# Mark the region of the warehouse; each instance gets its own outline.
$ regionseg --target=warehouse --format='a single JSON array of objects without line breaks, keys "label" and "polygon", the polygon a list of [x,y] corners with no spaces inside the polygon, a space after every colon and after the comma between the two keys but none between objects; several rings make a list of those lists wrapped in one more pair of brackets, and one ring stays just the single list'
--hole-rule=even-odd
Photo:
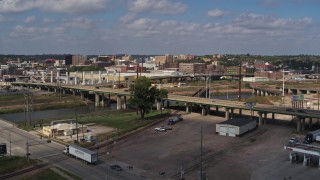
[{"label": "warehouse", "polygon": [[220,135],[229,136],[234,137],[239,136],[255,128],[256,126],[256,122],[254,119],[244,118],[233,118],[235,119],[230,119],[226,121],[216,124],[216,133]]}]

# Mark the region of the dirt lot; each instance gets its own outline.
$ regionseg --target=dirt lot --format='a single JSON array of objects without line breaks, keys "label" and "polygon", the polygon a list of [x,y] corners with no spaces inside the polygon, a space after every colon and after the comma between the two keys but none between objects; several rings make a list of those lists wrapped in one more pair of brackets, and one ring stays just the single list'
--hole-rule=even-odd
[{"label": "dirt lot", "polygon": [[[138,174],[147,179],[167,179],[178,173],[181,167],[184,169],[191,167],[200,161],[200,127],[203,126],[203,139],[204,169],[209,179],[245,179],[282,179],[285,177],[296,177],[295,179],[302,177],[306,174],[309,179],[314,179],[317,169],[313,167],[303,167],[302,163],[290,164],[288,161],[288,153],[283,148],[292,134],[293,128],[268,124],[238,138],[220,136],[215,134],[215,124],[225,120],[221,117],[211,116],[202,116],[195,113],[183,115],[184,121],[178,123],[173,125],[173,129],[166,132],[155,132],[154,128],[166,124],[163,123],[117,143],[114,147],[109,148],[108,163],[121,165],[127,171],[126,166],[133,166],[133,170],[130,170],[131,173]],[[193,170],[187,171],[185,175],[186,179],[196,179],[199,168],[197,167]],[[166,173],[160,176],[160,172]],[[295,173],[297,168],[299,173]],[[281,171],[277,170],[281,167]],[[305,169],[303,171],[298,169]]]}]

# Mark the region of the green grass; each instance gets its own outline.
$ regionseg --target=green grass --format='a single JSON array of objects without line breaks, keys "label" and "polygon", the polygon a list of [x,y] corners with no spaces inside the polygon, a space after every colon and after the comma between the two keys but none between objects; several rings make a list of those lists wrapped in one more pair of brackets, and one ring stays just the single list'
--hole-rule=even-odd
[{"label": "green grass", "polygon": [[35,160],[29,160],[28,162],[27,158],[23,157],[12,156],[12,158],[11,158],[8,156],[4,157],[0,157],[0,174],[4,174],[12,172],[26,168],[31,166],[37,163],[36,162]]},{"label": "green grass", "polygon": [[111,127],[119,129],[119,133],[125,133],[143,126],[157,119],[166,115],[169,111],[165,110],[162,115],[159,111],[153,111],[148,114],[145,115],[145,119],[141,119],[141,116],[134,111],[130,110],[125,110],[127,111],[108,111],[91,114],[83,115],[77,120],[81,123],[94,123]]},{"label": "green grass", "polygon": [[24,180],[44,180],[42,179],[49,180],[68,180],[57,173],[50,169],[45,169],[43,170],[42,171],[31,176],[28,176],[20,179]]},{"label": "green grass", "polygon": [[64,170],[58,167],[56,167],[58,170],[64,173],[70,177],[75,180],[81,180],[83,179],[79,177]]}]

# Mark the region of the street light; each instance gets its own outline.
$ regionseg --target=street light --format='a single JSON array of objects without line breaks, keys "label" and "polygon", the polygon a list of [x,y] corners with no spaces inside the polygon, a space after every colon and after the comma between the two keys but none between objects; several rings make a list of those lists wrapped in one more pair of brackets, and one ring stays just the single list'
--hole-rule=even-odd
[{"label": "street light", "polygon": [[284,82],[285,78],[284,77],[286,72],[290,72],[288,71],[284,71],[284,68],[283,71],[282,70],[283,74],[282,82],[283,80],[282,89],[282,105],[284,102],[285,92],[285,88],[284,90],[285,86]]}]

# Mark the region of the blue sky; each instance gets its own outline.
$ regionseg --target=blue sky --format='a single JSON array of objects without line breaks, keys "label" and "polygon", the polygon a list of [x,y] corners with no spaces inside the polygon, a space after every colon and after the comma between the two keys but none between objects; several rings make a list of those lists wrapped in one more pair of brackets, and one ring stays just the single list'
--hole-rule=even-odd
[{"label": "blue sky", "polygon": [[197,55],[212,54],[238,54],[283,55],[310,54],[319,55],[320,35],[320,15],[319,11],[320,1],[315,0],[187,0],[0,0],[0,54],[62,54],[66,53],[79,54],[118,54],[122,53],[129,54],[193,54]]}]

